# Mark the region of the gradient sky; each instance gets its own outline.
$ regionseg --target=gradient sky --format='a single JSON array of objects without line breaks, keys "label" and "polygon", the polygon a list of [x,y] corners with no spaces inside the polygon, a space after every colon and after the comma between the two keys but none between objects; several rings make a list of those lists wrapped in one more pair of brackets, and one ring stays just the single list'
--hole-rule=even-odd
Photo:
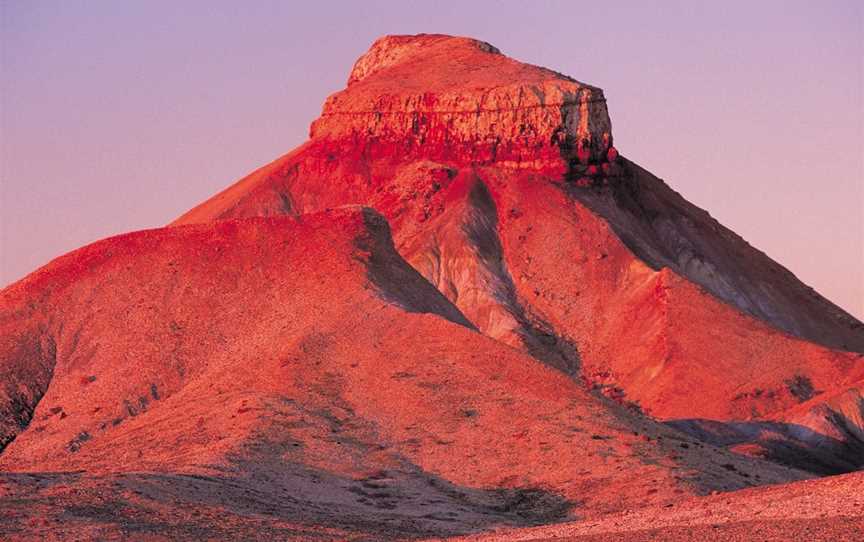
[{"label": "gradient sky", "polygon": [[549,67],[605,89],[618,148],[834,301],[860,318],[864,316],[864,40],[864,3],[859,1],[803,2],[735,1],[713,2],[309,2],[2,1],[0,88],[0,286],[9,283],[68,250],[112,234],[162,225],[243,175],[302,143],[326,96],[343,87],[352,63],[380,34],[434,32],[473,36],[490,42],[517,59]]}]

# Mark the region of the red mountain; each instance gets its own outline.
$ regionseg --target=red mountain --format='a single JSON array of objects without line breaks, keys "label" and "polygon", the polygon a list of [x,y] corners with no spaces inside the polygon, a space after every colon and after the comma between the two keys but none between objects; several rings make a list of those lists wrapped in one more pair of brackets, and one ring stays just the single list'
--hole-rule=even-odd
[{"label": "red mountain", "polygon": [[[661,419],[749,420],[775,416],[838,386],[850,386],[864,378],[864,325],[797,280],[791,273],[671,190],[660,180],[619,155],[612,145],[611,125],[602,91],[548,70],[515,62],[488,44],[471,39],[424,35],[382,38],[355,64],[346,89],[328,98],[321,117],[313,123],[308,143],[257,171],[184,215],[175,225],[263,215],[298,215],[348,203],[372,206],[391,222],[398,252],[453,303],[483,333],[591,383]],[[847,420],[828,417],[807,424],[842,426]],[[853,431],[860,436],[862,426],[852,419]],[[807,437],[795,447],[813,447]]]},{"label": "red mountain", "polygon": [[[61,257],[0,293],[0,533],[9,538],[383,538],[467,534],[500,527],[587,520],[607,527],[573,534],[608,533],[617,518],[635,514],[631,532],[655,518],[671,530],[694,521],[686,513],[670,521],[667,507],[698,507],[721,498],[743,503],[755,493],[726,492],[859,469],[864,463],[864,326],[640,167],[618,154],[602,90],[555,72],[510,60],[489,44],[466,38],[421,35],[382,37],[355,63],[346,89],[328,98],[308,142],[193,209],[168,227],[110,238]],[[721,521],[733,537],[746,519],[739,509]],[[769,530],[800,512],[792,509],[762,522]],[[794,484],[771,489],[773,498],[801,491]],[[822,519],[800,525],[832,532]]]}]

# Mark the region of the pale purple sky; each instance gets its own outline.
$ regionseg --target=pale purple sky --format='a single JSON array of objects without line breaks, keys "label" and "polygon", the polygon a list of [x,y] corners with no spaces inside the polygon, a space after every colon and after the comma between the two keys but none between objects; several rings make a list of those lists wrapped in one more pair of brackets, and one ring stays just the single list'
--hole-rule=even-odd
[{"label": "pale purple sky", "polygon": [[864,13],[861,1],[587,2],[370,2],[184,2],[86,2],[1,2],[0,53],[0,286],[9,283],[68,250],[112,234],[162,225],[243,175],[301,143],[326,96],[342,87],[352,64],[377,36],[390,33],[437,32],[473,36],[490,42],[517,59],[549,67],[605,89],[617,147],[831,299],[860,318],[864,316]]}]

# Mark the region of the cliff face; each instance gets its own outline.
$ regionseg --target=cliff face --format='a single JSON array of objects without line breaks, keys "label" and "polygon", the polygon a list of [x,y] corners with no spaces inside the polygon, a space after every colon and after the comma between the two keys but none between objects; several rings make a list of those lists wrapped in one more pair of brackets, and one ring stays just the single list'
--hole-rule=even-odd
[{"label": "cliff face", "polygon": [[506,57],[489,44],[471,39],[432,35],[416,36],[391,36],[380,39],[357,61],[348,81],[348,88],[327,98],[321,117],[312,124],[310,138],[329,141],[337,152],[362,155],[371,158],[413,156],[534,169],[562,168],[561,159],[574,160],[583,165],[605,161],[612,142],[611,126],[602,90],[581,83],[552,71],[520,63]]}]

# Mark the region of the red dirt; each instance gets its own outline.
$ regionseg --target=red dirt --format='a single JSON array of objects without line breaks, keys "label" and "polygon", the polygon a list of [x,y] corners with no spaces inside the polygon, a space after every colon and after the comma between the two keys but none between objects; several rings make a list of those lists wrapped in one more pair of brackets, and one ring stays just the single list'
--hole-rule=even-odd
[{"label": "red dirt", "polygon": [[864,484],[862,472],[841,476],[795,483],[782,486],[744,490],[737,493],[683,500],[671,506],[644,509],[607,516],[602,521],[588,520],[545,527],[500,530],[496,533],[466,537],[459,540],[486,541],[570,541],[657,540],[680,541],[823,540],[852,542],[859,540],[864,529],[864,499],[860,491]]},{"label": "red dirt", "polygon": [[[828,538],[861,526],[859,505],[831,506],[839,498],[855,503],[861,475],[756,489],[747,488],[854,470],[864,465],[863,326],[650,174],[617,153],[602,91],[546,69],[518,63],[476,39],[423,35],[382,38],[357,62],[345,90],[329,98],[308,142],[191,210],[169,227],[108,238],[58,259],[0,293],[0,536],[15,539],[383,538],[461,535],[511,526],[505,537],[643,537],[733,539],[761,529],[766,538],[782,539],[781,519],[796,533]],[[836,530],[812,509],[843,519]],[[525,526],[563,522],[561,527],[525,530]]]},{"label": "red dirt", "polygon": [[[109,239],[66,256],[10,289],[8,298],[21,291],[40,302],[30,318],[6,322],[5,338],[56,343],[50,386],[38,402],[30,426],[19,433],[0,457],[4,493],[27,497],[5,506],[7,535],[28,527],[35,509],[55,529],[69,529],[69,536],[83,536],[101,518],[90,509],[105,505],[78,503],[87,510],[66,523],[64,512],[51,507],[57,491],[67,496],[69,479],[123,505],[103,512],[102,521],[145,521],[136,515],[159,504],[129,493],[128,486],[156,486],[152,491],[176,491],[185,508],[222,492],[259,490],[268,500],[290,490],[292,507],[274,520],[332,526],[339,521],[317,509],[325,505],[376,519],[389,534],[472,531],[478,525],[521,524],[610,511],[692,495],[802,478],[804,474],[695,443],[684,450],[680,434],[586,393],[575,381],[471,329],[458,310],[396,255],[384,219],[370,211],[356,208],[290,218],[253,219],[148,231]],[[182,535],[183,529],[204,528],[177,510],[173,525],[152,528]],[[81,374],[97,376],[81,393]],[[202,494],[194,481],[200,478],[212,489]],[[48,278],[75,276],[62,285]],[[34,307],[6,306],[7,310],[24,312]],[[460,503],[442,518],[448,502]]]}]

